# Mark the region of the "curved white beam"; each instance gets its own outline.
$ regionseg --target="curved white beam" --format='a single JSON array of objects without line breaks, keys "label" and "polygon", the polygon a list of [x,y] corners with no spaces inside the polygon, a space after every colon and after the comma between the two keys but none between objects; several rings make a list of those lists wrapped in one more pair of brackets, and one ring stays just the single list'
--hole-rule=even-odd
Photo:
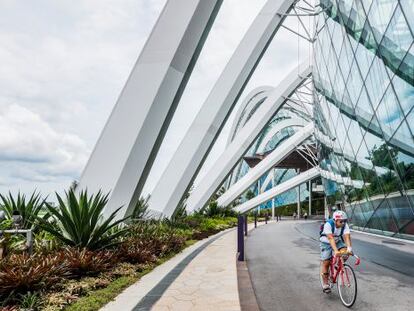
[{"label": "curved white beam", "polygon": [[260,186],[260,190],[259,188],[260,193],[266,192],[265,191],[267,187],[274,179],[274,170],[271,170],[267,176],[266,177],[264,181]]},{"label": "curved white beam", "polygon": [[[290,119],[284,120],[279,123],[273,127],[272,128],[265,136],[257,149],[259,153],[260,152],[264,152],[263,151],[266,146],[276,134],[280,132],[283,129],[294,126],[300,127],[304,127],[308,122],[302,119],[298,118],[292,118]],[[280,127],[279,124],[282,124],[283,122],[283,127]]]},{"label": "curved white beam", "polygon": [[265,99],[273,89],[273,87],[267,86],[262,86],[254,89],[248,94],[241,104],[236,114],[228,137],[227,144],[228,145],[232,142],[234,138],[237,133],[236,132],[238,128],[238,124],[242,122],[241,118],[243,113],[247,108],[247,107],[251,102],[252,104],[253,108],[255,103],[260,102],[260,101]]},{"label": "curved white beam", "polygon": [[[267,119],[270,114],[266,108],[266,103],[262,103],[263,109],[259,108],[256,113],[239,132],[233,141],[223,153],[219,157],[210,170],[192,191],[187,201],[187,211],[199,210],[204,206],[219,187],[238,162],[247,151],[267,122],[263,122],[263,117]],[[299,119],[286,119],[274,126],[275,134],[285,128],[296,125],[303,126],[304,124],[303,120]],[[278,102],[268,107],[277,110]]]},{"label": "curved white beam", "polygon": [[165,216],[170,217],[188,190],[207,156],[239,97],[265,52],[272,39],[280,27],[286,14],[297,0],[268,0],[250,27],[229,61],[200,110],[172,158],[152,193],[149,202],[150,208],[156,212],[162,212]]},{"label": "curved white beam", "polygon": [[217,202],[219,206],[227,206],[233,202],[236,199],[264,174],[290,154],[297,146],[301,144],[307,139],[313,135],[314,128],[314,124],[310,123],[282,143],[265,158],[238,181],[234,184],[222,195],[218,198]]},{"label": "curved white beam", "polygon": [[223,0],[169,0],[166,4],[151,33],[127,81],[92,153],[80,179],[77,189],[87,189],[94,194],[100,190],[106,193],[112,191],[108,202],[103,215],[108,216],[116,209],[123,206],[117,217],[123,217],[136,203],[149,172],[176,107],[178,103],[221,4]]},{"label": "curved white beam", "polygon": [[319,168],[315,167],[295,176],[288,180],[261,194],[242,204],[234,208],[237,212],[244,213],[258,206],[267,202],[277,196],[317,177],[320,175]]}]

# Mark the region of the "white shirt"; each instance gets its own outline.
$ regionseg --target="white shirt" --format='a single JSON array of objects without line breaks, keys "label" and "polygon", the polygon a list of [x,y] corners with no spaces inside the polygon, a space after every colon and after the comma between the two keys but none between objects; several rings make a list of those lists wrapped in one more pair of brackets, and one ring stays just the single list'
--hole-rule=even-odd
[{"label": "white shirt", "polygon": [[[337,228],[335,225],[335,229],[333,233],[332,230],[331,226],[329,222],[326,222],[324,225],[323,232],[324,236],[322,236],[320,237],[320,241],[324,243],[329,243],[329,239],[325,235],[332,234],[334,235],[335,242],[337,242],[339,241],[342,228]],[[348,224],[346,222],[343,234],[350,234],[350,229]]]}]

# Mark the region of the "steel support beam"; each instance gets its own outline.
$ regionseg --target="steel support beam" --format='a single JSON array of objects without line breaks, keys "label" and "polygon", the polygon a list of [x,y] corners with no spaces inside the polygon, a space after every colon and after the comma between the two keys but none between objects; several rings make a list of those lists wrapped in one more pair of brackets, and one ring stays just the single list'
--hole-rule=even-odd
[{"label": "steel support beam", "polygon": [[260,205],[265,203],[271,199],[285,192],[295,188],[301,184],[313,179],[320,175],[318,166],[308,170],[284,182],[265,192],[242,204],[234,208],[237,212],[244,213]]},{"label": "steel support beam", "polygon": [[273,38],[285,18],[283,14],[288,12],[297,0],[268,0],[250,27],[229,61],[200,110],[156,186],[149,201],[150,209],[160,212],[166,216],[170,217],[188,190],[205,160],[234,106]]},{"label": "steel support beam", "polygon": [[223,0],[168,0],[129,77],[105,126],[80,179],[78,189],[86,189],[93,194],[101,190],[105,193],[112,191],[103,215],[108,216],[116,209],[123,206],[117,216],[122,217],[135,206],[166,131],[212,25]]}]

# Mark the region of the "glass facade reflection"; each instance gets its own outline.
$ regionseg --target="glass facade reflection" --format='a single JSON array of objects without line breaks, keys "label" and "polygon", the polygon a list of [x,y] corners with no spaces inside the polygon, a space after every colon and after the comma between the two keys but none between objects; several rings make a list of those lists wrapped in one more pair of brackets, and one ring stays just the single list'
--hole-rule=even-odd
[{"label": "glass facade reflection", "polygon": [[352,227],[369,232],[405,238],[414,239],[414,46],[414,0],[321,0],[320,5],[323,11],[316,19],[316,28],[317,36],[314,45],[314,118],[320,135],[329,139],[318,140],[320,167],[352,180],[354,187],[323,180],[330,203],[340,203],[351,218]]}]

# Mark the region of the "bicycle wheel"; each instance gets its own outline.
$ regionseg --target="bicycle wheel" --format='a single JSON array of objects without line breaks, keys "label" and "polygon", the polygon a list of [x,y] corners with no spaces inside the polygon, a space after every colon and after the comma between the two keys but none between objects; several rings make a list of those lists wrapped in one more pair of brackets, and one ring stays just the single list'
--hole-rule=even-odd
[{"label": "bicycle wheel", "polygon": [[344,306],[348,307],[352,307],[356,300],[357,294],[357,282],[354,271],[349,265],[345,264],[342,271],[338,277],[337,282],[337,286],[340,298]]}]

